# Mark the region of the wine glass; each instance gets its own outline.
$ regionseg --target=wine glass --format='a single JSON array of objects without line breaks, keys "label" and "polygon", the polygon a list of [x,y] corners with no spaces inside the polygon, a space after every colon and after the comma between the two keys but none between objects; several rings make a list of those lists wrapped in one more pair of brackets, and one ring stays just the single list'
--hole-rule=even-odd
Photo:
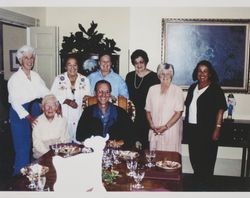
[{"label": "wine glass", "polygon": [[44,191],[44,187],[46,183],[46,177],[44,176],[38,176],[37,179],[37,185],[36,190],[39,191]]},{"label": "wine glass", "polygon": [[137,168],[139,169],[135,169],[137,170],[135,171],[133,176],[134,180],[136,183],[131,186],[136,189],[141,189],[145,187],[141,184],[142,179],[143,179],[145,174],[145,170],[142,168]]},{"label": "wine glass", "polygon": [[146,158],[148,162],[146,165],[146,166],[150,168],[155,166],[153,163],[154,160],[156,156],[156,154],[154,150],[149,150],[151,151],[147,151],[146,154]]},{"label": "wine glass", "polygon": [[27,175],[28,180],[29,178],[30,184],[29,183],[28,188],[33,190],[34,189],[37,187],[36,182],[37,176],[31,169]]},{"label": "wine glass", "polygon": [[127,167],[129,170],[130,171],[126,174],[131,177],[134,175],[134,174],[137,167],[137,161],[133,159],[127,159],[126,162]]},{"label": "wine glass", "polygon": [[52,150],[53,150],[55,155],[58,155],[60,148],[59,144],[57,142],[51,146]]},{"label": "wine glass", "polygon": [[63,157],[67,158],[65,157],[70,157],[73,152],[74,148],[74,146],[72,145],[66,145],[64,148],[65,153],[66,151],[66,155]]},{"label": "wine glass", "polygon": [[114,160],[113,163],[116,164],[120,164],[121,163],[118,158],[120,153],[119,149],[117,148],[113,148],[111,152],[112,152],[113,160]]},{"label": "wine glass", "polygon": [[103,153],[103,159],[102,157],[103,164],[103,168],[106,169],[107,169],[113,165],[112,160],[112,156],[110,150],[111,149],[105,149]]}]

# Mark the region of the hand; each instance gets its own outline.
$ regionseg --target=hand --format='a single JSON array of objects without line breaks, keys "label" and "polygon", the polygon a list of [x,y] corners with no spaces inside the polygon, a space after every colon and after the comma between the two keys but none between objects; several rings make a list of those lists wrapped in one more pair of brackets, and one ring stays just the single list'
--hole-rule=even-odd
[{"label": "hand", "polygon": [[83,109],[87,107],[88,105],[88,98],[92,96],[86,95],[85,95],[82,100],[82,107]]},{"label": "hand", "polygon": [[167,129],[166,126],[160,126],[155,128],[155,133],[158,135],[164,133],[166,130]]},{"label": "hand", "polygon": [[220,128],[216,127],[212,135],[212,140],[214,141],[218,141],[220,136]]},{"label": "hand", "polygon": [[56,113],[62,117],[62,109],[61,104],[59,104],[57,109],[56,112]]},{"label": "hand", "polygon": [[26,117],[30,123],[32,127],[33,128],[37,123],[37,119],[32,116],[30,114],[27,116]]},{"label": "hand", "polygon": [[66,104],[75,109],[79,106],[78,105],[74,100],[66,99],[65,98],[64,104]]},{"label": "hand", "polygon": [[111,95],[111,97],[110,97],[113,104],[116,103],[117,99],[115,96]]}]

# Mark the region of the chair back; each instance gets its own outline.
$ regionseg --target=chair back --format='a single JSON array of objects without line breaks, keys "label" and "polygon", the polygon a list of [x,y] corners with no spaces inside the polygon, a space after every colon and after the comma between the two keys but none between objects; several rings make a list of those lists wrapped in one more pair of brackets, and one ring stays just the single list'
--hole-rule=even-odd
[{"label": "chair back", "polygon": [[[129,100],[123,96],[118,96],[118,99],[116,100],[111,100],[110,102],[124,109],[128,114],[132,120],[133,121],[134,121],[136,112],[135,111],[135,107],[132,101]],[[97,97],[95,96],[88,96],[86,100],[85,100],[83,105],[83,109],[88,106],[90,106],[96,104],[97,104]]]}]

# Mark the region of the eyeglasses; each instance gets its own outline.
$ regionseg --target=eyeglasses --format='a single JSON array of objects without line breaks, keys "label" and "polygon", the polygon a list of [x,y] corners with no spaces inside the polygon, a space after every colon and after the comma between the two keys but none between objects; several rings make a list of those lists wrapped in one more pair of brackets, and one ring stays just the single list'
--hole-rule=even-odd
[{"label": "eyeglasses", "polygon": [[134,65],[143,64],[145,63],[143,60],[141,61],[137,61],[139,62],[135,61],[134,64]]},{"label": "eyeglasses", "polygon": [[106,90],[108,91],[98,90],[97,89],[97,94],[102,95],[100,94],[105,95],[109,95],[110,93],[110,91]]}]

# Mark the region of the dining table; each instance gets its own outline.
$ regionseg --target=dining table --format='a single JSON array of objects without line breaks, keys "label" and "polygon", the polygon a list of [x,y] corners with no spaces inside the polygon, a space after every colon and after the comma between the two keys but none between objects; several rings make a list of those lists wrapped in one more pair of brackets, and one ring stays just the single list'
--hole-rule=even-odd
[{"label": "dining table", "polygon": [[[144,177],[141,182],[144,187],[141,189],[134,189],[133,184],[135,183],[133,178],[127,175],[128,170],[124,159],[120,159],[121,163],[115,164],[111,167],[112,171],[115,171],[119,173],[119,177],[116,178],[113,182],[109,183],[103,180],[103,184],[107,192],[117,191],[128,192],[144,191],[146,192],[150,191],[154,192],[163,191],[183,191],[182,178],[182,167],[181,154],[177,152],[167,151],[156,151],[156,156],[153,162],[157,162],[167,160],[176,162],[180,165],[178,168],[168,169],[163,168],[159,166],[155,166],[150,168],[144,165],[145,173]],[[57,179],[56,170],[53,164],[53,160],[52,160],[55,155],[54,151],[52,149],[43,155],[38,159],[32,163],[37,163],[41,165],[49,167],[49,171],[45,174],[46,178],[46,182],[45,187],[46,191],[54,191],[54,185]],[[9,191],[35,191],[28,188],[30,182],[26,176],[20,173],[10,179],[9,183],[6,190]],[[138,159],[141,163],[146,164],[147,162],[145,155],[146,150],[142,150],[138,152],[139,154]],[[77,147],[82,147],[82,145],[72,144]],[[57,154],[59,155],[64,156],[61,154]]]}]

